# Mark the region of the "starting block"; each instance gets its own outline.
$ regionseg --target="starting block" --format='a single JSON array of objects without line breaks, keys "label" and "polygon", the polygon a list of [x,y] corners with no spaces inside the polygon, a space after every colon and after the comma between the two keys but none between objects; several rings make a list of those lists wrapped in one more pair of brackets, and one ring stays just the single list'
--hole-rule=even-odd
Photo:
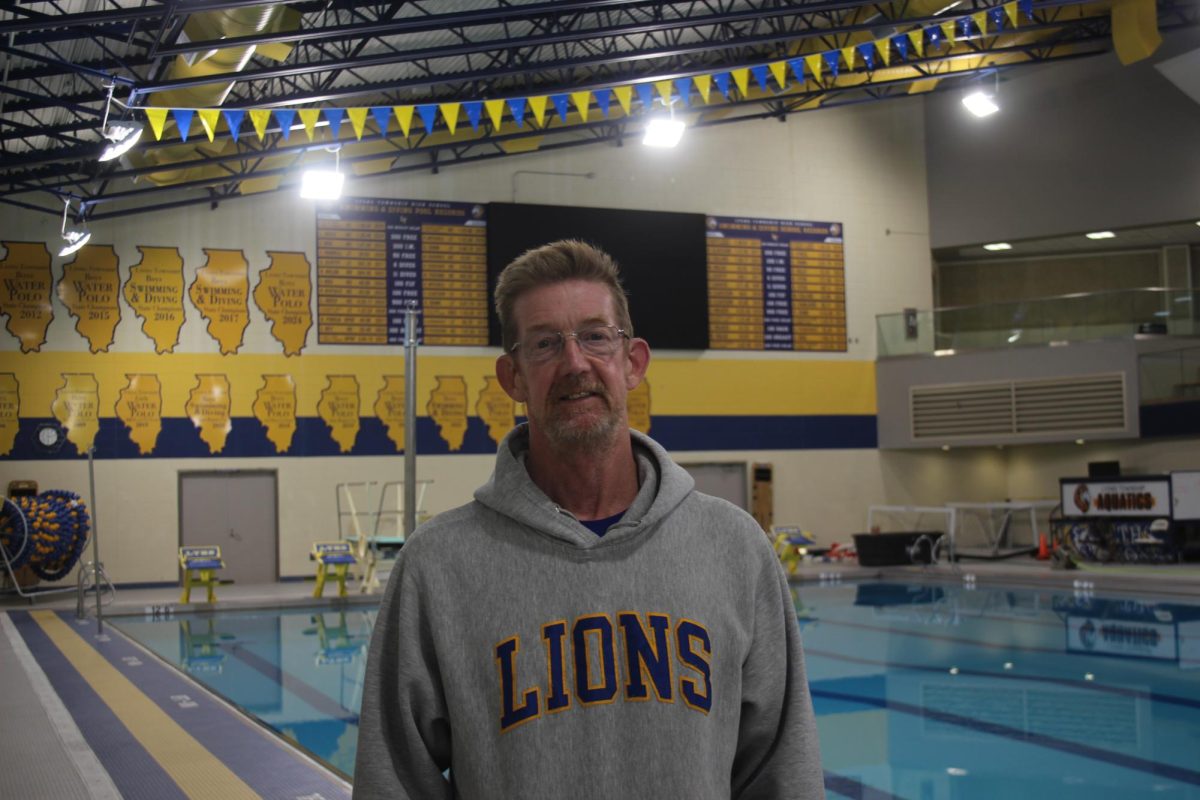
[{"label": "starting block", "polygon": [[215,588],[217,581],[216,570],[223,568],[224,564],[221,558],[219,546],[185,546],[179,548],[179,561],[183,574],[182,603],[189,603],[193,582],[207,587],[207,602],[216,603]]},{"label": "starting block", "polygon": [[316,585],[313,596],[317,598],[323,597],[323,590],[331,568],[339,586],[338,597],[345,597],[347,593],[345,585],[349,566],[358,562],[348,541],[337,541],[335,542],[320,542],[314,543],[310,558],[318,562],[316,577]]},{"label": "starting block", "polygon": [[807,552],[807,548],[816,543],[808,533],[795,526],[772,526],[771,533],[775,550],[785,568],[789,574],[794,574]]}]

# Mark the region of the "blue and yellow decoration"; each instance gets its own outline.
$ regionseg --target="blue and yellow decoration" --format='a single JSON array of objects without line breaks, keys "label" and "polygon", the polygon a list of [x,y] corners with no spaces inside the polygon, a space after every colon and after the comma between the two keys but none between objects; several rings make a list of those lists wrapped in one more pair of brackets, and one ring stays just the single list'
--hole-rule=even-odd
[{"label": "blue and yellow decoration", "polygon": [[957,37],[998,34],[1016,29],[1021,19],[1033,20],[1033,0],[1014,0],[961,17],[944,20],[880,38],[748,67],[718,71],[683,78],[621,84],[593,89],[549,94],[395,106],[304,108],[198,108],[142,107],[156,139],[161,141],[169,115],[185,143],[196,120],[211,143],[222,120],[234,142],[240,138],[247,117],[257,138],[263,141],[272,117],[284,142],[289,140],[298,119],[308,141],[313,141],[322,117],[331,140],[340,139],[343,124],[347,119],[356,140],[363,140],[369,115],[380,135],[386,137],[394,124],[406,140],[413,132],[415,118],[428,136],[433,134],[440,120],[449,134],[454,137],[463,118],[477,136],[486,116],[497,133],[509,118],[519,130],[527,123],[542,130],[556,117],[564,124],[573,110],[585,124],[594,107],[601,117],[609,118],[614,100],[626,117],[631,115],[635,98],[643,111],[650,111],[658,98],[666,108],[676,102],[683,108],[736,98],[751,99],[751,77],[759,91],[785,90],[810,79],[818,88],[861,65],[868,74],[879,66],[898,65],[925,58],[927,51],[954,43]]},{"label": "blue and yellow decoration", "polygon": [[90,530],[90,517],[86,506],[77,494],[63,490],[48,490],[36,496],[5,498],[0,513],[0,545],[4,550],[11,569],[16,570],[28,566],[41,580],[56,581],[66,576],[76,564],[86,545]]}]

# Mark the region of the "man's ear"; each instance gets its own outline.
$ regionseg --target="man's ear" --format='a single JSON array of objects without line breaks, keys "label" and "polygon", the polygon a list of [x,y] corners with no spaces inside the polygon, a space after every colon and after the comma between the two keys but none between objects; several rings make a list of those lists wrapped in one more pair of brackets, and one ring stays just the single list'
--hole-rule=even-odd
[{"label": "man's ear", "polygon": [[650,349],[647,342],[640,338],[635,338],[630,341],[627,359],[626,380],[627,390],[632,390],[638,386],[644,378],[651,359]]},{"label": "man's ear", "polygon": [[496,375],[501,386],[508,395],[516,402],[527,402],[527,396],[519,372],[512,356],[506,353],[498,357],[496,361]]}]

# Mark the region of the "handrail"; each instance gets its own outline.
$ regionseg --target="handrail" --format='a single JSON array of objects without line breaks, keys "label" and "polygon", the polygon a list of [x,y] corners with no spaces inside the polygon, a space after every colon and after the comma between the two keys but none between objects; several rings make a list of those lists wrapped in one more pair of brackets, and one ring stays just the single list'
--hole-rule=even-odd
[{"label": "handrail", "polygon": [[1133,337],[1138,334],[1185,336],[1200,335],[1200,290],[1145,287],[1141,288],[1072,293],[1046,297],[971,305],[949,306],[917,311],[910,310],[876,315],[877,357],[934,354],[947,350],[982,349],[1003,349],[1031,344]]}]

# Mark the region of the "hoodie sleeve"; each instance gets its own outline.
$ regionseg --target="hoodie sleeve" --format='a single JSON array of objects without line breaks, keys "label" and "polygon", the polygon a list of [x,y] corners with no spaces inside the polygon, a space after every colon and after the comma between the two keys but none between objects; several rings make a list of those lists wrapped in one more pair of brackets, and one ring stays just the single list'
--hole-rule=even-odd
[{"label": "hoodie sleeve", "polygon": [[741,714],[732,779],[733,797],[739,800],[776,800],[781,797],[802,800],[820,800],[825,794],[816,727],[806,676],[798,621],[786,577],[773,555],[761,572],[755,599],[754,634],[750,652],[743,664]]},{"label": "hoodie sleeve", "polygon": [[365,672],[353,790],[355,800],[418,798],[451,798],[451,785],[443,775],[450,765],[451,741],[449,721],[434,645],[427,618],[428,597],[422,592],[410,556],[416,554],[403,551],[392,573],[373,632]]}]

